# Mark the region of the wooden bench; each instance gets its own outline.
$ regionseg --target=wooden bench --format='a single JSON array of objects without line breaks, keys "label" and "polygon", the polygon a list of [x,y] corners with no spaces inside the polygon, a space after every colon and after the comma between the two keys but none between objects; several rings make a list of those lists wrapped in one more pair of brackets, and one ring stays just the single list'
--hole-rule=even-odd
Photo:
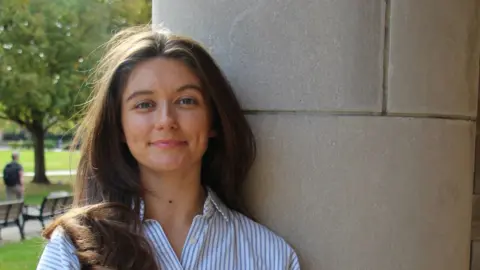
[{"label": "wooden bench", "polygon": [[[22,241],[25,237],[23,223],[20,222],[20,218],[22,215],[22,211],[24,204],[23,200],[17,200],[13,201],[8,201],[0,202],[0,233],[2,228],[4,228],[13,226],[17,226],[19,229]],[[1,240],[1,235],[0,238]]]},{"label": "wooden bench", "polygon": [[23,215],[23,227],[26,221],[34,219],[39,220],[44,230],[45,226],[44,221],[51,218],[64,213],[70,208],[73,202],[73,196],[69,193],[52,193],[45,197],[42,202],[41,206],[26,205],[24,206]]}]

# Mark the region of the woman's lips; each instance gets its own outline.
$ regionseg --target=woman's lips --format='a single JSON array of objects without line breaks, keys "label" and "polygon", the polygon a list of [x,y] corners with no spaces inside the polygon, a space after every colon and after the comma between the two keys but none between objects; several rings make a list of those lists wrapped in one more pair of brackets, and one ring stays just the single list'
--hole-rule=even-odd
[{"label": "woman's lips", "polygon": [[157,140],[152,142],[151,141],[150,145],[160,148],[161,148],[165,149],[179,147],[188,145],[187,144],[187,142],[182,140]]}]

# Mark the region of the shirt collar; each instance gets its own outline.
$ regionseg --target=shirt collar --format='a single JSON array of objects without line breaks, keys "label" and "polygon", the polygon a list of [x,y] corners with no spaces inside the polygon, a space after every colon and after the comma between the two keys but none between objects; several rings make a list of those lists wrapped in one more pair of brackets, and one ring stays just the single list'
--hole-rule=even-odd
[{"label": "shirt collar", "polygon": [[229,217],[230,212],[226,205],[218,197],[215,192],[208,187],[207,188],[208,195],[204,205],[203,213],[206,217],[210,217],[217,211],[221,214],[225,221],[229,221],[230,215]]},{"label": "shirt collar", "polygon": [[[222,216],[225,221],[228,222],[230,218],[230,212],[228,208],[215,193],[211,188],[207,187],[207,197],[204,204],[203,211],[203,215],[208,218],[212,217],[213,216],[215,212],[219,212]],[[140,220],[144,221],[144,201],[140,199]]]}]

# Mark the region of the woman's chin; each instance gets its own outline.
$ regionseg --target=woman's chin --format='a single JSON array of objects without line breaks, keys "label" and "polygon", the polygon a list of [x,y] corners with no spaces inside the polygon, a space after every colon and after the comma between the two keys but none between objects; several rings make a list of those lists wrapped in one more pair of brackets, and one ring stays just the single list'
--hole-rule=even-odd
[{"label": "woman's chin", "polygon": [[153,171],[160,172],[170,172],[180,170],[185,168],[189,168],[182,162],[178,160],[164,160],[160,161],[152,162],[151,166],[149,166]]},{"label": "woman's chin", "polygon": [[167,155],[169,156],[163,155],[165,156],[157,156],[151,157],[143,162],[143,166],[157,173],[166,172],[180,171],[184,172],[191,169],[196,169],[196,164],[201,167],[201,157],[198,162],[193,161],[191,157],[187,157],[183,155]]}]

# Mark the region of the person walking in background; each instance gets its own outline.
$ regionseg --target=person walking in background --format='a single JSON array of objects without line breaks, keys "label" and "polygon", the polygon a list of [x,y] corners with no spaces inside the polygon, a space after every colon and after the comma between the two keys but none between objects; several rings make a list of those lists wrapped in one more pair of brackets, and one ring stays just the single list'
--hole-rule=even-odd
[{"label": "person walking in background", "polygon": [[12,153],[12,161],[6,165],[3,171],[3,175],[4,183],[6,187],[6,199],[9,200],[22,199],[24,194],[23,175],[23,167],[18,163],[19,157],[19,153]]}]

